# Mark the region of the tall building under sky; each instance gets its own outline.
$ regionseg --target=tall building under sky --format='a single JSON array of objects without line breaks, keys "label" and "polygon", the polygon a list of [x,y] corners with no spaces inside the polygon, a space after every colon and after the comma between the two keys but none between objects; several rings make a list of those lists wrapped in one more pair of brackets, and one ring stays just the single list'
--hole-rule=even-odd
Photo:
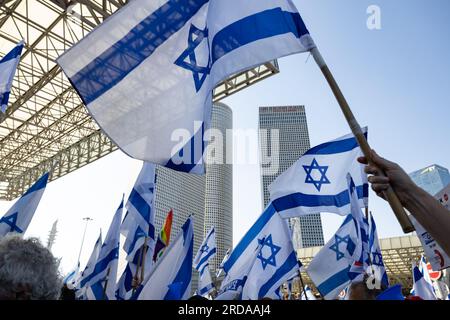
[{"label": "tall building under sky", "polygon": [[426,191],[430,194],[434,196],[435,195],[444,188],[450,183],[450,174],[448,169],[435,164],[416,171],[409,174],[413,181],[420,187]]},{"label": "tall building under sky", "polygon": [[[260,134],[260,151],[261,159],[264,159],[264,154],[274,157],[277,151],[271,143],[271,139],[276,137],[276,133],[270,130],[278,130],[279,146],[279,166],[278,170],[273,171],[273,164],[264,163],[264,160],[261,163],[262,200],[264,208],[270,200],[270,194],[267,187],[282,173],[301,157],[310,147],[310,143],[308,131],[307,120],[304,106],[281,106],[279,107],[260,107],[259,112],[259,130],[267,129],[267,135],[262,131]],[[324,244],[322,225],[320,214],[314,214],[303,217],[291,219],[290,224],[293,231],[293,243],[296,249],[315,246],[320,246]]]}]

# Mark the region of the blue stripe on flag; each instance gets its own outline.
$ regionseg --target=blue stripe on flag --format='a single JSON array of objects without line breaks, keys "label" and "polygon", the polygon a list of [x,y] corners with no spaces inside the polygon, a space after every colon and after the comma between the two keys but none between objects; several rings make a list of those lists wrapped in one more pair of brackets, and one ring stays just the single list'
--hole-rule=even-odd
[{"label": "blue stripe on flag", "polygon": [[[292,33],[295,37],[299,38],[304,35],[309,33],[299,14],[297,13],[282,11],[280,7],[275,9],[267,10],[244,18],[231,24],[220,31],[216,34],[212,42],[212,65],[222,57],[234,50],[253,42],[267,38],[288,33]],[[255,28],[256,24],[260,28]]]},{"label": "blue stripe on flag", "polygon": [[2,63],[15,59],[19,56],[21,55],[24,44],[22,43],[20,44],[19,44],[3,57],[0,61],[0,63]]},{"label": "blue stripe on flag", "polygon": [[[359,145],[355,137],[347,139],[329,142],[319,145],[308,150],[304,155],[323,155],[336,154],[350,151],[360,146]],[[364,134],[367,140],[367,132]]]},{"label": "blue stripe on flag", "polygon": [[[149,222],[152,208],[139,193],[133,188],[130,195],[128,200],[134,207],[144,219],[147,222]],[[155,228],[153,224],[149,223],[148,224],[149,226],[148,235],[150,238],[155,239]]]},{"label": "blue stripe on flag", "polygon": [[[243,239],[241,240],[237,246],[232,252],[228,259],[224,262],[223,266],[223,270],[227,273],[245,250],[247,249],[250,244],[259,234],[276,212],[274,207],[271,203],[267,208],[252,227],[245,235]],[[255,248],[251,248],[256,250],[256,245]]]},{"label": "blue stripe on flag", "polygon": [[42,177],[35,182],[26,192],[22,197],[31,193],[37,191],[46,187],[49,175],[49,173],[45,173]]},{"label": "blue stripe on flag", "polygon": [[169,38],[180,30],[201,8],[201,7],[210,0],[169,0],[162,6],[144,19],[137,25],[126,35],[77,73],[69,79],[78,92],[86,105],[95,100],[117,84],[157,50],[159,46],[166,42]]},{"label": "blue stripe on flag", "polygon": [[107,256],[97,263],[96,264],[94,269],[92,273],[81,281],[80,286],[80,287],[84,287],[90,280],[102,272],[105,271],[108,266],[109,263],[115,259],[118,259],[119,249],[119,247],[117,247],[112,250],[111,250]]},{"label": "blue stripe on flag", "polygon": [[338,272],[320,284],[317,288],[323,297],[324,296],[325,296],[343,284],[349,281],[350,281],[349,274],[348,274],[350,270],[350,266],[348,266],[348,267]]},{"label": "blue stripe on flag", "polygon": [[208,261],[208,260],[212,255],[216,253],[216,248],[213,248],[212,250],[208,252],[208,254],[203,257],[200,261],[195,268],[198,270],[198,268],[202,266],[202,264],[203,264]]},{"label": "blue stripe on flag", "polygon": [[258,294],[258,298],[262,298],[265,297],[269,290],[284,276],[293,269],[293,268],[298,267],[298,263],[296,255],[294,251],[293,250],[286,260],[278,269],[270,279],[262,286],[261,287]]},{"label": "blue stripe on flag", "polygon": [[[346,190],[336,195],[315,195],[299,193],[290,194],[272,201],[273,205],[278,212],[299,207],[308,207],[331,206],[340,208],[349,204],[350,204],[350,199],[349,195],[348,190]],[[368,185],[364,184],[363,186],[359,186],[356,188],[358,197],[360,199],[368,197]]]},{"label": "blue stripe on flag", "polygon": [[210,284],[205,287],[199,290],[198,294],[203,296],[205,294],[209,292],[213,287],[213,286],[214,285]]}]

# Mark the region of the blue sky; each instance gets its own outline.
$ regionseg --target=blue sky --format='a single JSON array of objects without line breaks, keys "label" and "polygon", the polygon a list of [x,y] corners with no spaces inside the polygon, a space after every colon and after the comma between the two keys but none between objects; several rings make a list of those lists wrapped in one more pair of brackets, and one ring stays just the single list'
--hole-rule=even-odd
[{"label": "blue sky", "polygon": [[[360,124],[369,126],[369,142],[381,155],[400,163],[408,173],[434,163],[450,168],[449,129],[450,107],[450,2],[446,0],[371,0],[294,0],[319,48],[341,87]],[[101,228],[105,232],[120,201],[123,192],[128,193],[140,169],[140,162],[129,158],[119,151],[54,182],[50,183],[27,233],[45,240],[54,220],[59,219],[59,233],[53,253],[63,257],[62,266],[66,272],[73,266],[77,258],[83,229],[82,218],[88,215],[95,218],[88,230],[82,261],[86,260]],[[314,60],[305,54],[284,58],[279,61],[281,73],[223,101],[233,108],[234,128],[258,128],[258,106],[305,104],[311,143],[315,145],[348,133],[349,129],[332,94]],[[261,212],[261,196],[258,165],[235,165],[234,170],[234,243],[238,241]],[[388,205],[371,193],[370,206],[377,223],[379,237],[402,236],[402,231]],[[369,5],[378,5],[381,10],[381,30],[369,30],[366,25],[368,15],[366,11]],[[335,232],[342,218],[332,214],[322,214],[326,240]],[[12,203],[0,202],[0,211],[7,210]]]}]

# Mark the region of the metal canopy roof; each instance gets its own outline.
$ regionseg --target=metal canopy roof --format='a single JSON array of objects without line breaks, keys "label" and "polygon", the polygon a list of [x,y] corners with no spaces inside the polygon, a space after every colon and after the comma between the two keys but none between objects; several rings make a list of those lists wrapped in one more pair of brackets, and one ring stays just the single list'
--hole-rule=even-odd
[{"label": "metal canopy roof", "polygon": [[[380,239],[380,243],[383,259],[391,284],[398,283],[402,284],[403,288],[412,288],[412,261],[417,262],[423,253],[423,249],[419,239],[417,236],[404,236],[402,237],[397,237],[384,239]],[[297,250],[297,255],[305,268],[307,269],[312,259],[323,247],[312,247]],[[307,284],[314,287],[314,285],[306,272],[302,272],[302,276]]]},{"label": "metal canopy roof", "polygon": [[[79,41],[106,18],[128,2],[124,0],[0,0],[0,58],[22,39],[26,42],[14,81],[8,108],[6,114],[0,113],[0,200],[11,200],[21,194],[40,176],[45,172],[50,171],[50,182],[102,157],[118,148],[101,132],[95,122],[91,119],[77,94],[55,61],[58,56]],[[213,100],[219,100],[279,72],[277,63],[275,61],[236,75],[216,87]]]}]

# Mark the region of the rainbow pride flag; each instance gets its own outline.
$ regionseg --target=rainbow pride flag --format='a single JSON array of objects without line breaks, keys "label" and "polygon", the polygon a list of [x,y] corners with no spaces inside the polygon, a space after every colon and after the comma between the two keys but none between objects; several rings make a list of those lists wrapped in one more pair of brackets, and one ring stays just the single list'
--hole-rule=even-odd
[{"label": "rainbow pride flag", "polygon": [[169,244],[172,225],[173,215],[173,210],[171,209],[166,218],[165,221],[163,228],[161,230],[156,243],[153,257],[153,261],[155,262],[161,257],[164,252],[164,250],[168,245]]}]

